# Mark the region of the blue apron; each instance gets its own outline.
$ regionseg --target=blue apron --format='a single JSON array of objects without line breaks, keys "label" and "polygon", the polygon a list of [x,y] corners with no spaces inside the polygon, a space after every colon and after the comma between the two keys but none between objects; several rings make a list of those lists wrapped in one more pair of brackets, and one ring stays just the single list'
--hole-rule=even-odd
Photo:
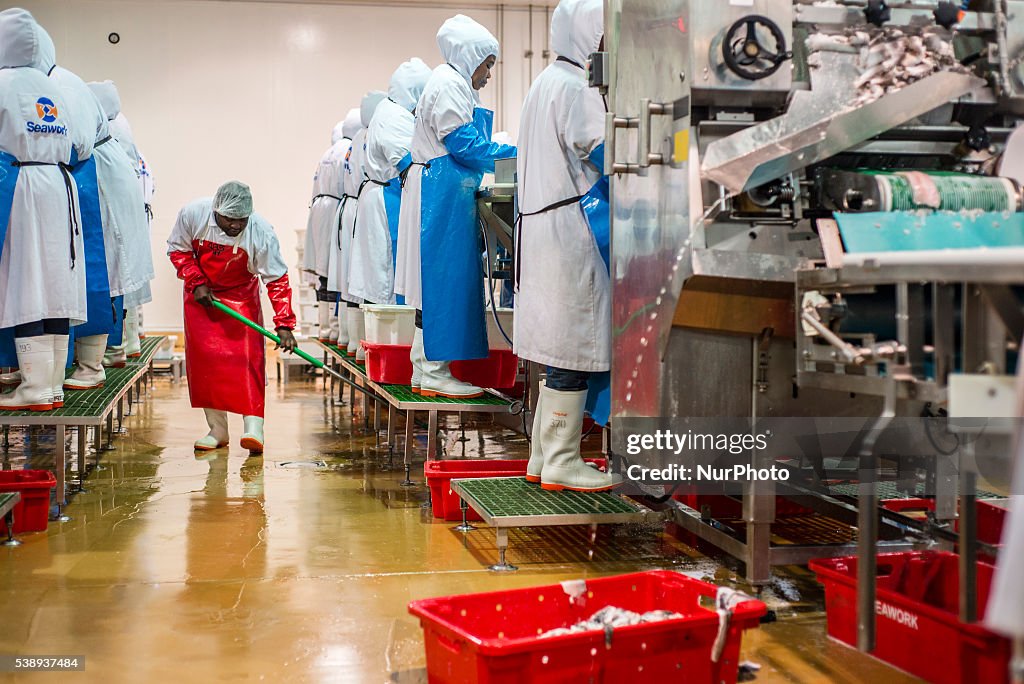
[{"label": "blue apron", "polygon": [[[595,185],[584,195],[580,202],[602,258],[610,274],[610,221],[609,182],[607,176],[602,175]],[[596,423],[606,426],[610,415],[610,372],[592,373],[588,381],[588,395],[585,409]],[[591,152],[590,159],[598,169],[603,169],[604,143]]]},{"label": "blue apron", "polygon": [[73,346],[74,338],[107,334],[114,343],[119,343],[122,337],[123,297],[111,299],[104,242],[102,218],[97,181],[95,159],[91,157],[75,165],[72,171],[78,190],[85,257],[88,306],[86,323],[72,328],[69,347]]},{"label": "blue apron", "polygon": [[[401,180],[397,177],[390,180],[383,190],[384,202],[391,242],[392,264],[394,269],[397,259],[398,231],[402,190]],[[404,295],[396,295],[396,303],[401,305],[405,303]]]},{"label": "blue apron", "polygon": [[[481,253],[477,215],[476,194],[484,174],[461,165],[448,154],[431,160],[422,172],[421,197],[421,276],[424,347],[426,356],[431,362],[488,358],[489,354],[485,323]],[[472,124],[485,140],[490,140],[494,113],[478,106],[474,111]]]},{"label": "blue apron", "polygon": [[[14,165],[17,160],[14,156],[0,151],[0,255],[2,255],[9,224],[15,190],[20,172],[20,167]],[[0,329],[0,367],[13,367],[18,365],[14,343],[14,328]]]}]

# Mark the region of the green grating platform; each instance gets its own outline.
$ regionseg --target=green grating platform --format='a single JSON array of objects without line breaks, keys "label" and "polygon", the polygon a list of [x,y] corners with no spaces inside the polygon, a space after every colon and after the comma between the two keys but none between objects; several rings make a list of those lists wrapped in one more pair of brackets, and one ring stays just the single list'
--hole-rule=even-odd
[{"label": "green grating platform", "polygon": [[610,492],[584,493],[566,491],[554,492],[544,490],[537,484],[531,484],[521,477],[453,479],[450,488],[457,494],[489,524],[495,527],[520,527],[643,522],[656,513]]},{"label": "green grating platform", "polygon": [[[142,356],[129,362],[125,368],[105,368],[106,379],[103,388],[76,391],[65,389],[65,402],[62,408],[45,412],[17,411],[0,411],[0,418],[32,418],[32,423],[60,424],[72,424],[59,418],[95,419],[88,424],[96,424],[110,411],[112,406],[128,387],[136,381],[145,370],[156,350],[163,340],[162,336],[146,338],[143,343]],[[5,420],[0,422],[17,425],[19,421]],[[77,420],[71,423],[78,424],[83,421]]]},{"label": "green grating platform", "polygon": [[[905,494],[898,486],[896,482],[882,481],[877,484],[878,495],[881,500],[914,498],[925,496],[925,484],[917,483],[916,493],[912,495]],[[828,486],[829,493],[833,495],[857,496],[860,492],[860,487],[858,483],[852,481],[851,483],[835,484]],[[979,498],[994,499],[1005,498],[998,494],[980,489],[976,492]]]},{"label": "green grating platform", "polygon": [[444,397],[426,397],[412,392],[410,386],[402,385],[380,385],[381,389],[387,392],[400,402],[405,402],[421,404],[439,404],[462,405],[493,406],[506,407],[510,406],[510,402],[493,395],[487,394],[479,397],[464,399],[459,399]]}]

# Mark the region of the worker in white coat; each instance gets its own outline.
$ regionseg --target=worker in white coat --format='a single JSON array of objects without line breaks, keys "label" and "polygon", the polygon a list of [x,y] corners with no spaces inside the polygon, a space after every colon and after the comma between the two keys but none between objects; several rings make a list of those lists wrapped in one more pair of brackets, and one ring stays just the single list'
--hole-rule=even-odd
[{"label": "worker in white coat", "polygon": [[[76,367],[63,386],[67,389],[80,390],[102,387],[105,380],[103,359],[109,337],[120,340],[123,334],[123,313],[129,296],[144,289],[148,292],[148,284],[154,275],[144,204],[132,161],[109,133],[108,119],[101,102],[84,81],[72,72],[56,64],[55,48],[49,35],[41,26],[37,26],[42,59],[40,68],[56,81],[70,104],[79,131],[89,131],[92,139],[76,140],[79,163],[75,165],[74,174],[79,185],[86,250],[87,280],[90,302],[89,321],[75,332]],[[101,231],[101,243],[96,247],[104,253],[93,255],[89,229]],[[89,201],[94,187],[99,206],[93,206]],[[94,171],[86,160],[94,162]],[[101,280],[98,288],[92,283]],[[106,265],[95,268],[104,261]]]},{"label": "worker in white coat", "polygon": [[561,0],[551,18],[551,46],[558,56],[533,82],[523,106],[517,163],[519,221],[517,240],[518,293],[515,300],[514,350],[521,357],[548,367],[535,414],[528,479],[552,490],[600,491],[621,483],[621,476],[604,474],[586,465],[580,454],[581,433],[590,376],[610,369],[611,317],[609,271],[602,247],[607,248],[607,230],[597,233],[580,202],[600,180],[603,166],[604,104],[598,90],[588,87],[586,63],[604,39],[602,0]]},{"label": "worker in white coat", "polygon": [[453,377],[448,366],[452,360],[487,358],[489,354],[484,315],[481,251],[475,195],[484,173],[493,172],[495,159],[515,157],[516,147],[491,142],[493,113],[479,105],[479,92],[487,83],[499,52],[498,42],[486,28],[463,14],[446,20],[436,36],[445,63],[434,69],[418,104],[411,153],[413,165],[406,179],[401,209],[395,291],[419,310],[413,347],[410,355],[413,365],[413,390],[427,396],[469,398],[481,395],[483,390]]},{"label": "worker in white coat", "polygon": [[138,358],[141,354],[139,335],[139,312],[142,305],[152,301],[150,281],[153,277],[153,265],[150,247],[149,231],[152,214],[151,206],[153,190],[152,177],[136,145],[130,125],[121,110],[121,101],[117,87],[111,80],[100,82],[92,82],[88,84],[100,103],[107,118],[110,136],[121,148],[131,163],[142,196],[146,230],[144,243],[136,240],[129,247],[133,267],[142,271],[143,283],[137,288],[125,294],[124,306],[125,310],[124,329],[121,341],[108,340],[107,352],[104,358],[104,367],[123,367],[128,358]]},{"label": "worker in white coat", "polygon": [[332,144],[321,158],[314,176],[313,193],[307,223],[303,268],[310,274],[316,285],[319,320],[319,331],[318,336],[321,341],[344,346],[348,345],[347,326],[340,326],[337,313],[339,293],[328,288],[331,240],[336,239],[343,193],[343,170],[345,158],[351,146],[351,137],[359,126],[359,109],[351,109],[343,121],[339,121],[332,131]]},{"label": "worker in white coat", "polygon": [[364,169],[366,128],[369,124],[377,107],[388,95],[382,91],[371,91],[363,97],[360,107],[360,119],[361,129],[354,135],[349,152],[346,156],[343,173],[344,192],[338,230],[338,239],[332,242],[332,258],[327,286],[333,291],[338,291],[345,306],[345,320],[349,340],[346,352],[360,361],[366,357],[360,343],[364,335],[364,319],[359,305],[363,300],[350,291],[350,270],[352,251],[352,243],[361,194],[368,182]]},{"label": "worker in white coat", "polygon": [[357,297],[374,304],[396,304],[394,290],[394,271],[402,191],[400,175],[411,165],[410,149],[415,122],[413,113],[425,85],[431,74],[430,68],[419,58],[413,58],[399,66],[391,77],[387,99],[382,101],[376,110],[366,132],[364,169],[368,180],[360,197],[352,251],[350,290]]},{"label": "worker in white coat", "polygon": [[37,67],[41,58],[34,17],[24,9],[12,8],[0,12],[0,169],[0,297],[0,330],[13,336],[15,359],[3,358],[0,365],[19,365],[22,381],[14,392],[0,396],[0,410],[52,410],[55,390],[63,380],[70,326],[86,321],[87,305],[84,253],[77,189],[69,167],[75,156],[71,114],[60,87]]}]

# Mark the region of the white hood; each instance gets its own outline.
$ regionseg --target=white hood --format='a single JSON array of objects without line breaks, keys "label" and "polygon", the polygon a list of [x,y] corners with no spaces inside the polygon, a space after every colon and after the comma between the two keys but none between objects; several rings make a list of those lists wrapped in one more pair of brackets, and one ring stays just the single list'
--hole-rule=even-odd
[{"label": "white hood", "polygon": [[344,138],[344,120],[337,123],[332,130],[331,141],[332,146]]},{"label": "white hood", "polygon": [[581,66],[585,65],[591,54],[597,51],[604,32],[604,10],[602,0],[561,0],[552,15],[550,34],[551,47],[554,52],[575,62]]},{"label": "white hood", "polygon": [[497,39],[483,26],[467,16],[459,14],[445,21],[437,34],[437,43],[445,61],[454,67],[469,83],[474,71],[490,56],[499,57],[499,45]]},{"label": "white hood", "polygon": [[100,102],[106,115],[108,120],[114,120],[121,111],[121,103],[118,91],[115,84],[109,80],[101,82],[90,82],[88,85]]},{"label": "white hood", "polygon": [[397,104],[410,111],[414,110],[432,71],[420,58],[414,57],[398,67],[391,77],[388,93],[389,98]]},{"label": "white hood", "polygon": [[28,11],[20,8],[11,8],[0,11],[0,68],[28,67],[36,66],[41,62],[39,41],[34,18]]},{"label": "white hood", "polygon": [[38,44],[38,53],[32,66],[49,75],[56,65],[56,57],[55,46],[48,32],[40,25],[36,23],[35,28]]},{"label": "white hood", "polygon": [[362,127],[368,127],[374,113],[380,102],[387,98],[387,94],[381,91],[370,91],[363,97],[360,108],[360,116]]},{"label": "white hood", "polygon": [[361,117],[361,113],[359,108],[354,108],[349,110],[342,124],[342,137],[350,140],[354,138],[356,134],[362,128]]}]

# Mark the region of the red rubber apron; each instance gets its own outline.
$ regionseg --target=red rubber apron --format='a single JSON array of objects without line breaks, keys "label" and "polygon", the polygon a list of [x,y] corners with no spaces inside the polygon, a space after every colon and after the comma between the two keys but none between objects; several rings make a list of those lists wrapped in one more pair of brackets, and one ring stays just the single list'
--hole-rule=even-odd
[{"label": "red rubber apron", "polygon": [[[191,292],[184,293],[184,322],[187,376],[192,407],[214,409],[245,415],[264,417],[266,377],[264,338],[257,332],[215,309],[198,305]],[[193,252],[213,294],[225,304],[251,320],[262,324],[259,278],[248,270],[249,255],[242,249],[207,241],[192,240]]]}]

